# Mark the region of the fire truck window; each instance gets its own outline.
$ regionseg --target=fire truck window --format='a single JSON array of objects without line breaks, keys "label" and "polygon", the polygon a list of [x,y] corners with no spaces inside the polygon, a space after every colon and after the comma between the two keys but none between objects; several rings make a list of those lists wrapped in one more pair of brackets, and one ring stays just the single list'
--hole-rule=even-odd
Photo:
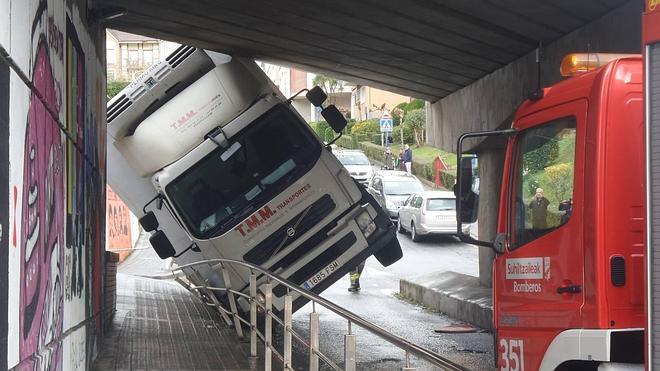
[{"label": "fire truck window", "polygon": [[517,147],[516,172],[512,210],[512,224],[514,228],[511,247],[516,248],[562,226],[570,220],[572,212],[576,130],[576,120],[572,117],[553,121],[537,127],[522,132],[519,136]]}]

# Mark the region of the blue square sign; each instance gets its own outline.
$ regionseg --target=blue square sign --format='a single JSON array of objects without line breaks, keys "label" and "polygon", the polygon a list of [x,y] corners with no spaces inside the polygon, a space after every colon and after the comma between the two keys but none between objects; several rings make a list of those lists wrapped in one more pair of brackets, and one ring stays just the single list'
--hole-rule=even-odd
[{"label": "blue square sign", "polygon": [[381,118],[380,121],[380,131],[384,133],[385,132],[392,132],[393,128],[393,120],[390,116],[390,118]]}]

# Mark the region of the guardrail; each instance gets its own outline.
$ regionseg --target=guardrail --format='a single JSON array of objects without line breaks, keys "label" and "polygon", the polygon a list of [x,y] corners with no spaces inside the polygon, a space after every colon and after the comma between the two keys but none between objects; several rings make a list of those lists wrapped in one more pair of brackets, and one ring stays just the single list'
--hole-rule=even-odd
[{"label": "guardrail", "polygon": [[[258,358],[257,349],[257,339],[264,344],[264,371],[272,370],[273,355],[281,361],[284,370],[293,370],[292,359],[293,338],[309,350],[309,371],[317,371],[321,361],[334,370],[354,371],[357,366],[356,336],[353,330],[354,325],[361,328],[403,350],[405,357],[405,365],[403,371],[416,370],[411,364],[411,355],[422,358],[433,365],[446,370],[467,370],[467,369],[429,350],[412,343],[311,292],[251,263],[229,259],[211,259],[184,265],[172,269],[172,274],[146,277],[160,279],[174,279],[203,300],[207,305],[215,307],[228,325],[233,325],[239,337],[244,337],[243,324],[250,330],[250,356],[255,362]],[[327,355],[321,352],[319,345],[319,314],[316,310],[317,304],[341,317],[347,321],[347,332],[344,336],[344,367],[342,368]],[[292,324],[293,301],[292,290],[312,302],[312,310],[309,316],[309,341],[293,329]],[[249,294],[232,289],[226,265],[235,265],[250,269]],[[283,285],[288,289],[284,299],[284,310],[281,319],[273,313],[273,282]],[[208,266],[222,275],[226,287],[216,287],[209,285],[199,272],[200,266]],[[283,327],[283,353],[279,352],[273,344],[273,320]],[[250,305],[249,320],[243,319],[237,311],[236,296],[246,299]],[[264,315],[264,332],[260,331],[257,324],[257,313],[260,308]],[[219,301],[214,292],[221,292],[227,295],[229,309]],[[265,282],[257,286],[257,273],[266,277]],[[258,288],[262,293],[258,295]]]}]

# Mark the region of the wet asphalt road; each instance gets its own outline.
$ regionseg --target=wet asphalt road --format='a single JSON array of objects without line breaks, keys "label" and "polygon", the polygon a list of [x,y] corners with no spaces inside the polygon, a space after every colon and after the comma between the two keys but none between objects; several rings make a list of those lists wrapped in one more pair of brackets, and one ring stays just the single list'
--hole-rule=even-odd
[{"label": "wet asphalt road", "polygon": [[[401,260],[387,268],[381,266],[375,258],[368,259],[360,281],[363,289],[358,293],[348,293],[349,280],[348,275],[323,292],[323,297],[355,313],[400,337],[440,354],[469,369],[476,370],[493,370],[493,348],[491,334],[483,332],[467,334],[436,334],[433,329],[460,322],[453,319],[398,299],[395,295],[399,289],[399,279],[437,271],[448,270],[477,276],[478,272],[478,255],[476,247],[464,244],[452,237],[438,237],[428,238],[418,243],[412,242],[409,235],[398,235],[404,254]],[[405,359],[405,353],[354,325],[353,332],[357,337],[357,357],[359,370],[401,370]],[[320,313],[321,350],[341,366],[343,362],[343,335],[347,333],[347,321],[326,310],[316,308]],[[293,315],[294,329],[306,338],[308,333],[308,320],[312,305],[307,305]],[[294,365],[301,370],[307,369],[308,355],[302,347],[298,347],[294,353]],[[413,359],[412,366],[420,370],[437,369],[427,363]]]}]

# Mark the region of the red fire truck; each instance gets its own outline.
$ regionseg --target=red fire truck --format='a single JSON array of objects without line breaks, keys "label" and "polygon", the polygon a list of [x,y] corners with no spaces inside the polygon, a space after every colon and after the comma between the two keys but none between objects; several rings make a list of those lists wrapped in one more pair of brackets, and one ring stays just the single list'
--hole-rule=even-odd
[{"label": "red fire truck", "polygon": [[492,247],[497,253],[493,265],[493,283],[495,343],[498,370],[650,370],[658,360],[653,347],[660,339],[660,335],[653,331],[660,321],[655,291],[660,284],[660,216],[654,206],[660,204],[660,55],[660,1],[648,0],[644,21],[644,57],[589,53],[568,55],[562,62],[561,71],[567,79],[535,93],[516,110],[511,129],[464,134],[459,140],[458,225],[476,220],[478,194],[493,190],[477,190],[472,179],[474,159],[462,154],[465,139],[500,135],[506,139],[506,151],[497,224],[498,233],[494,241],[478,241],[464,235],[465,242]]}]

